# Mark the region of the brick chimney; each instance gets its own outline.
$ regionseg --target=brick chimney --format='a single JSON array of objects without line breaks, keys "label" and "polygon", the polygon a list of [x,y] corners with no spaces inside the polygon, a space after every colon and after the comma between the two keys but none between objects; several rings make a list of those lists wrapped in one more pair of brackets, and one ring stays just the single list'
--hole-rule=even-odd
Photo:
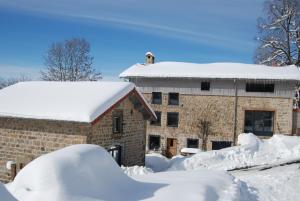
[{"label": "brick chimney", "polygon": [[150,52],[148,52],[145,54],[146,58],[146,65],[150,64],[154,64],[155,60],[155,56]]}]

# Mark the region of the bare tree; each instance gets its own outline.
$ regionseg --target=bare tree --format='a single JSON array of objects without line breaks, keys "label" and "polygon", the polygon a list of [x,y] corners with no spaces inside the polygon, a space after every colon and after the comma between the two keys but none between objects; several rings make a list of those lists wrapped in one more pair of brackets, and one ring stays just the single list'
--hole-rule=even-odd
[{"label": "bare tree", "polygon": [[264,8],[266,15],[264,18],[259,18],[258,21],[259,37],[257,38],[260,42],[258,48],[256,49],[254,59],[256,63],[268,65],[272,66],[295,65],[300,66],[300,4],[299,0],[266,0]]},{"label": "bare tree", "polygon": [[60,42],[53,43],[47,52],[44,63],[47,68],[46,70],[41,72],[43,80],[52,81],[96,81],[101,79],[101,73],[96,72],[96,71],[92,66],[93,58],[90,54],[90,45],[85,39],[73,38],[73,39]]},{"label": "bare tree", "polygon": [[26,81],[30,81],[31,79],[31,78],[25,75],[21,75],[17,77],[8,78],[4,79],[6,78],[1,78],[0,76],[0,89],[1,89],[14,84],[20,82]]},{"label": "bare tree", "polygon": [[202,140],[202,149],[206,151],[207,149],[207,144],[209,136],[213,135],[212,127],[214,122],[218,117],[218,112],[217,108],[216,103],[210,102],[203,107],[205,108],[201,108],[201,109],[198,115],[199,115],[197,122],[198,122],[198,127],[200,131],[199,136]]}]

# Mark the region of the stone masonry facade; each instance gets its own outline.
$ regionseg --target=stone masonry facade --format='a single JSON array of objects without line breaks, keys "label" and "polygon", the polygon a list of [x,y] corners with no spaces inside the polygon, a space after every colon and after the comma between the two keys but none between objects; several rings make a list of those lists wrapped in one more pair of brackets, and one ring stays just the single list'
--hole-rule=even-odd
[{"label": "stone masonry facade", "polygon": [[[102,146],[108,149],[112,146],[117,145],[121,145],[122,149],[122,164],[127,166],[132,165],[143,165],[145,158],[146,125],[142,113],[138,111],[127,97],[110,111],[105,114],[101,119],[92,124],[88,123],[45,120],[0,117],[0,181],[7,182],[11,178],[10,171],[6,169],[6,161],[15,161],[18,169],[39,156],[73,144],[94,144]],[[112,133],[112,115],[115,110],[123,111],[123,132],[117,135]]]},{"label": "stone masonry facade", "polygon": [[[161,125],[155,125],[147,124],[147,151],[149,151],[149,135],[160,136],[160,151],[165,154],[167,143],[167,138],[173,138],[177,139],[177,153],[179,153],[182,148],[187,147],[187,138],[199,139],[199,147],[201,147],[201,132],[199,126],[199,118],[207,108],[207,103],[213,103],[213,106],[209,112],[209,118],[212,122],[211,127],[212,132],[208,139],[207,144],[208,150],[212,149],[212,141],[228,141],[233,142],[234,138],[234,122],[235,100],[234,96],[195,95],[185,94],[179,94],[179,105],[168,105],[168,93],[162,93],[162,104],[151,104],[153,110],[161,112]],[[291,98],[282,98],[250,97],[237,97],[237,135],[244,132],[244,126],[245,110],[261,110],[274,111],[274,124],[273,129],[274,133],[288,134],[292,134],[292,105],[293,103]],[[179,112],[179,120],[178,127],[167,127],[167,112]],[[152,95],[153,94],[148,93],[143,93],[150,104]]]}]

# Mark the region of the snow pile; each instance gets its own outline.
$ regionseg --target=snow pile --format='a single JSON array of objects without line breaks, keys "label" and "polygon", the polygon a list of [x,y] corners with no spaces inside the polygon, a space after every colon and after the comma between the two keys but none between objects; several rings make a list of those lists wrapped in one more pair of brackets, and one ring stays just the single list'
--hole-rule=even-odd
[{"label": "snow pile", "polygon": [[170,163],[169,159],[162,155],[157,153],[150,153],[152,154],[147,154],[145,158],[145,163],[146,167],[151,169],[155,172],[159,172],[164,171],[168,169],[170,165]]},{"label": "snow pile", "polygon": [[151,174],[137,176],[132,177],[141,182],[147,182],[160,184],[165,186],[155,191],[155,198],[152,200],[163,201],[169,200],[188,201],[188,200],[195,201],[211,201],[215,200],[230,201],[256,201],[256,196],[251,188],[248,187],[246,183],[239,181],[229,174],[223,171],[216,171],[212,170],[202,169],[203,170],[191,171],[176,171],[162,172]]},{"label": "snow pile", "polygon": [[231,172],[234,176],[244,181],[249,185],[257,189],[258,199],[264,201],[294,201],[299,200],[300,196],[300,164],[293,164],[286,166],[280,166],[269,169],[262,171],[258,169],[255,169],[247,171],[237,171]]},{"label": "snow pile", "polygon": [[195,154],[201,152],[201,149],[195,148],[182,148],[181,151],[181,153]]},{"label": "snow pile", "polygon": [[7,190],[5,186],[0,182],[0,200],[3,201],[17,201]]},{"label": "snow pile", "polygon": [[153,170],[149,168],[142,166],[136,166],[126,167],[122,166],[121,169],[122,167],[123,172],[129,176],[142,175],[146,174],[153,173]]},{"label": "snow pile", "polygon": [[[135,176],[132,178],[128,177],[116,163],[106,150],[96,145],[74,145],[42,156],[36,159],[23,168],[18,174],[14,181],[6,186],[10,193],[19,201],[102,201],[139,200],[156,201],[169,200],[202,201],[219,200],[228,201],[237,200],[242,201],[253,200],[251,190],[245,183],[239,181],[227,173],[222,171],[203,170],[193,171],[177,171],[157,173]],[[7,198],[7,193],[0,189],[0,197],[2,201],[5,195]],[[6,201],[14,201],[12,200],[3,200]]]},{"label": "snow pile", "polygon": [[258,137],[251,133],[243,133],[238,136],[238,141],[237,143],[242,146],[248,146],[246,145],[253,146],[259,147],[259,146],[262,142]]},{"label": "snow pile", "polygon": [[[70,200],[74,201],[91,200],[97,199],[95,200],[122,200],[124,195],[131,194],[133,189],[138,187],[138,183],[126,176],[121,170],[105,149],[95,145],[74,145],[69,147],[44,155],[36,159],[23,168],[18,174],[14,181],[8,186],[8,190],[20,201],[55,201]],[[116,186],[123,194],[116,193]]]},{"label": "snow pile", "polygon": [[281,162],[285,162],[300,159],[300,137],[293,136],[275,135],[271,138],[267,140],[262,140],[258,139],[255,135],[251,134],[240,134],[238,140],[241,145],[220,150],[203,152],[194,155],[190,157],[186,157],[173,162],[169,169],[172,170],[192,170],[202,168],[225,170],[230,170],[238,168],[243,168],[251,166],[270,164]]},{"label": "snow pile", "polygon": [[146,65],[140,64],[136,64],[127,69],[119,75],[122,78],[138,77],[169,78],[210,78],[239,79],[261,79],[284,80],[293,80],[300,81],[300,72],[296,66],[276,67],[276,68],[263,65],[250,64],[234,63],[219,63],[201,64],[181,62],[158,62],[158,63]]}]

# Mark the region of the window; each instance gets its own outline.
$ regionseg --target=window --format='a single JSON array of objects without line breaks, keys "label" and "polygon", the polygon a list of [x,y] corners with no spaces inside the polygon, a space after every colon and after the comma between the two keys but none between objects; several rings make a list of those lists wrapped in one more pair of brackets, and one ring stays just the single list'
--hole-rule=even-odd
[{"label": "window", "polygon": [[199,140],[197,139],[187,139],[187,148],[199,148]]},{"label": "window", "polygon": [[232,142],[228,141],[212,141],[212,150],[219,150],[224,148],[231,147]]},{"label": "window", "polygon": [[179,105],[179,93],[169,93],[169,97],[168,102],[169,105]]},{"label": "window", "polygon": [[258,83],[247,83],[246,86],[246,92],[269,92],[274,93],[274,84],[270,84]]},{"label": "window", "polygon": [[162,93],[160,92],[152,92],[152,104],[162,104]]},{"label": "window", "polygon": [[178,127],[178,118],[179,114],[175,112],[168,112],[167,115],[167,126],[172,127]]},{"label": "window", "polygon": [[268,111],[245,111],[245,116],[244,131],[245,133],[249,133],[250,132],[255,134],[256,135],[260,135],[264,136],[269,135],[273,135],[273,126],[274,112]]},{"label": "window", "polygon": [[113,115],[113,133],[117,134],[118,133],[122,133],[123,129],[123,115],[122,111],[116,111],[118,112],[114,112]]},{"label": "window", "polygon": [[209,91],[210,89],[210,82],[201,82],[201,90],[205,91]]},{"label": "window", "polygon": [[157,120],[153,120],[149,123],[152,125],[160,126],[161,124],[161,112],[155,111],[156,117],[157,115]]},{"label": "window", "polygon": [[160,148],[160,136],[150,135],[149,138],[149,150],[159,150]]}]

